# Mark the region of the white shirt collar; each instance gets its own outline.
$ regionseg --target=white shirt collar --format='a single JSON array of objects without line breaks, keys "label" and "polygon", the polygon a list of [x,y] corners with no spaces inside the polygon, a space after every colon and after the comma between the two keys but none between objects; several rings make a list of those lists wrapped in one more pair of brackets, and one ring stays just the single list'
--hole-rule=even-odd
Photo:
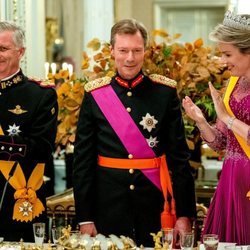
[{"label": "white shirt collar", "polygon": [[20,67],[15,73],[10,76],[9,76],[5,78],[1,79],[1,81],[5,81],[11,78],[15,75],[20,71]]}]

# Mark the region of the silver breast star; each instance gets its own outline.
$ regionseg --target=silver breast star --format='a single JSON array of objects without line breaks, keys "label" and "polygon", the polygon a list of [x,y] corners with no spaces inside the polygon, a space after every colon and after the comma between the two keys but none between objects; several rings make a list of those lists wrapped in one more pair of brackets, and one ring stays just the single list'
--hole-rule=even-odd
[{"label": "silver breast star", "polygon": [[152,148],[157,146],[157,143],[160,141],[157,141],[157,137],[154,137],[154,139],[151,135],[149,139],[146,139],[148,143],[148,145]]},{"label": "silver breast star", "polygon": [[146,115],[147,116],[142,117],[142,122],[141,120],[139,124],[143,126],[143,129],[147,129],[149,133],[150,132],[151,132],[154,127],[155,129],[155,125],[159,122],[153,117],[155,116],[151,116],[148,112]]},{"label": "silver breast star", "polygon": [[9,129],[6,131],[9,132],[9,136],[13,136],[17,135],[22,131],[18,128],[20,128],[20,126],[16,126],[14,122],[13,126],[9,125]]}]

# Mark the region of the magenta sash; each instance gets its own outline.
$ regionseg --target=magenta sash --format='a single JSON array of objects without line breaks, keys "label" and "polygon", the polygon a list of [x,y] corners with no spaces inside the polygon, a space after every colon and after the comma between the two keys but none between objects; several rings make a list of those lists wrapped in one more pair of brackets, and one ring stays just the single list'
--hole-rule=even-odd
[{"label": "magenta sash", "polygon": [[[113,89],[110,85],[109,85],[93,90],[91,93],[97,103],[99,107],[121,141],[127,150],[129,154],[132,154],[135,158],[139,159],[144,158],[152,158],[156,157],[155,153],[149,146],[146,140],[123,105]],[[151,169],[145,169],[141,170],[146,177],[158,188],[162,191],[160,180],[160,173],[159,168],[153,168]]]}]

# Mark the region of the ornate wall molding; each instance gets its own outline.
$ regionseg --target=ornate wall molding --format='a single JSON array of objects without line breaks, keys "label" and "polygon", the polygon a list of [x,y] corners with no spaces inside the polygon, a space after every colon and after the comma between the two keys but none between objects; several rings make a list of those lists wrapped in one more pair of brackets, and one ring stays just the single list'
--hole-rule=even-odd
[{"label": "ornate wall molding", "polygon": [[155,0],[154,3],[154,5],[162,6],[167,7],[195,7],[193,6],[200,7],[212,7],[221,6],[225,6],[229,4],[229,0],[211,0],[207,1],[197,0]]},{"label": "ornate wall molding", "polygon": [[45,48],[45,30],[44,26],[45,21],[44,8],[44,0],[35,1],[31,0],[0,0],[1,6],[1,20],[5,20],[12,21],[16,23],[23,28],[25,32],[26,42],[26,52],[21,62],[21,65],[23,72],[29,76],[40,77],[44,77]]},{"label": "ornate wall molding", "polygon": [[[19,25],[20,26],[25,30],[26,23],[25,18],[25,8],[26,0],[14,0],[10,1],[6,0],[1,0],[1,11],[0,16],[1,20],[5,20],[12,21]],[[25,54],[21,62],[21,66],[24,72],[27,72],[27,55]]]},{"label": "ornate wall molding", "polygon": [[153,5],[154,17],[154,27],[158,29],[159,28],[166,30],[171,35],[178,33],[183,34],[179,40],[181,42],[191,42],[200,37],[201,37],[206,45],[212,44],[208,37],[208,35],[214,26],[221,22],[225,11],[227,8],[229,3],[228,0],[213,0],[209,1],[193,0],[155,0]]}]

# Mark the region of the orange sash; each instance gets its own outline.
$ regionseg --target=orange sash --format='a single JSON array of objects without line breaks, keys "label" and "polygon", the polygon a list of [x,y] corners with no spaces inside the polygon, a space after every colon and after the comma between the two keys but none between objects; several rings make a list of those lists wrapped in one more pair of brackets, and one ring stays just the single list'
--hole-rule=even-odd
[{"label": "orange sash", "polygon": [[[39,198],[37,198],[36,194],[36,190],[40,188],[43,182],[44,164],[38,163],[34,169],[27,183],[23,172],[21,167],[19,162],[13,175],[9,180],[9,184],[17,191],[13,194],[16,201],[14,207],[13,216],[13,220],[22,221],[28,222],[33,220],[37,216],[42,213],[45,209],[42,203]],[[0,160],[0,171],[8,181],[10,171],[15,161],[6,161]]]},{"label": "orange sash", "polygon": [[[226,90],[224,98],[224,103],[226,108],[228,112],[231,116],[235,116],[229,104],[230,96],[239,78],[239,77],[232,76],[230,79],[229,83]],[[238,142],[245,153],[250,160],[250,145],[247,145],[247,143],[242,137],[237,134],[233,132]]]},{"label": "orange sash", "polygon": [[129,159],[111,158],[102,156],[98,156],[98,164],[103,167],[113,168],[126,169],[139,169],[160,168],[160,180],[165,199],[167,199],[169,193],[172,197],[171,201],[171,205],[165,200],[164,206],[164,210],[161,215],[161,222],[162,228],[173,228],[176,222],[175,201],[173,195],[172,185],[167,165],[166,161],[166,157],[167,156],[163,155],[155,158],[143,159]]}]

